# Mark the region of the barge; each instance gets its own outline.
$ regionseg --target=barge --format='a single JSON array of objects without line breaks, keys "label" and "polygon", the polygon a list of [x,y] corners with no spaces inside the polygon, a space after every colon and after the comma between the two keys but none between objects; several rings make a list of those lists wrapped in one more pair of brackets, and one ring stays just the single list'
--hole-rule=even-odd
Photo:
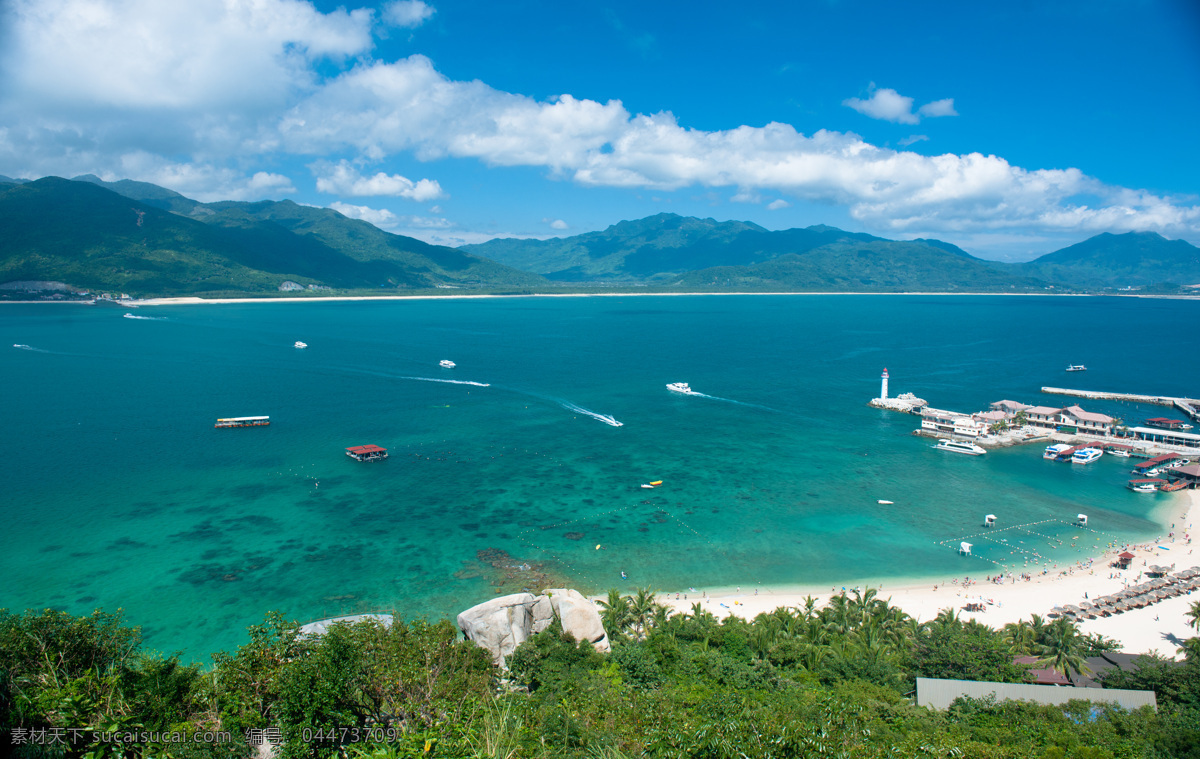
[{"label": "barge", "polygon": [[223,418],[219,418],[214,426],[216,428],[239,427],[266,426],[270,424],[269,416],[253,416],[251,417]]}]

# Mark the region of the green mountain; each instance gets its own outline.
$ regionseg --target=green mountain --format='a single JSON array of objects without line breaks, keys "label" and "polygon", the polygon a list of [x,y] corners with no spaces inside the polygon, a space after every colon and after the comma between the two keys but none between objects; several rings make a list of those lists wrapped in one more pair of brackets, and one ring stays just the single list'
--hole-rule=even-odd
[{"label": "green mountain", "polygon": [[[331,210],[307,208],[290,202],[200,204],[153,185],[134,182],[103,183],[93,177],[78,181],[50,177],[23,184],[0,184],[0,283],[26,280],[59,281],[88,289],[118,291],[139,295],[177,295],[221,291],[276,292],[284,281],[345,289],[411,289],[443,286],[498,287],[531,287],[546,280],[462,252],[381,231],[368,223],[347,218]],[[185,217],[164,207],[191,211]]]},{"label": "green mountain", "polygon": [[565,282],[605,281],[610,282],[663,282],[673,280],[683,273],[715,266],[735,266],[755,264],[789,253],[800,253],[835,241],[849,239],[867,241],[880,239],[823,226],[772,232],[750,222],[732,221],[725,222],[664,213],[638,220],[619,222],[604,230],[571,237],[546,240],[500,239],[460,248],[519,269],[540,274],[550,279]]},{"label": "green mountain", "polygon": [[1133,287],[1157,287],[1200,284],[1200,249],[1182,240],[1168,240],[1155,232],[1130,232],[1118,235],[1105,233],[1023,264],[1016,265],[1017,270],[1030,276],[1079,288],[1095,289]]},{"label": "green mountain", "polygon": [[875,239],[866,241],[844,240],[813,248],[801,253],[787,253],[765,261],[745,266],[710,267],[685,274],[677,280],[681,286],[690,289],[727,289],[742,290],[890,292],[1021,292],[1042,289],[1044,282],[996,269],[973,257],[924,242],[899,242]]}]

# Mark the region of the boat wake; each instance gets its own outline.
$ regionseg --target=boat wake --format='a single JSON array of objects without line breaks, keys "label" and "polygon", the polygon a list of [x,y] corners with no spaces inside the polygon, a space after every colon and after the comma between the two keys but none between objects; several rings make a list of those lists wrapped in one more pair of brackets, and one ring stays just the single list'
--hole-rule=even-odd
[{"label": "boat wake", "polygon": [[139,320],[143,320],[164,321],[168,319],[165,317],[157,317],[143,316],[135,315],[131,313],[124,313],[123,318]]},{"label": "boat wake", "polygon": [[480,387],[490,387],[490,383],[483,383],[472,381],[419,377],[407,376],[398,378],[400,379],[440,383],[453,384],[468,385]]},{"label": "boat wake", "polygon": [[45,352],[25,344],[14,344],[13,347],[19,349],[40,352]]},{"label": "boat wake", "polygon": [[683,394],[724,402],[773,412],[777,413],[776,410],[762,405],[744,402],[735,400],[706,394],[694,391]]},{"label": "boat wake", "polygon": [[560,405],[564,408],[571,411],[591,417],[597,420],[614,427],[620,427],[624,424],[618,421],[611,415],[600,414],[567,401],[560,401]]}]

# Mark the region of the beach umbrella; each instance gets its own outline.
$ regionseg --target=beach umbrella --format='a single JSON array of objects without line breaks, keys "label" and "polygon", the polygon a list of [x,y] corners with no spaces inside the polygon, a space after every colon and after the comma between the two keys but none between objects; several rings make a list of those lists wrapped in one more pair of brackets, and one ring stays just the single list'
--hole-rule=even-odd
[{"label": "beach umbrella", "polygon": [[1058,615],[1060,616],[1066,612],[1062,607],[1056,606],[1049,613],[1053,615]]},{"label": "beach umbrella", "polygon": [[1093,607],[1092,603],[1088,601],[1080,602],[1079,607],[1084,610],[1089,609]]}]

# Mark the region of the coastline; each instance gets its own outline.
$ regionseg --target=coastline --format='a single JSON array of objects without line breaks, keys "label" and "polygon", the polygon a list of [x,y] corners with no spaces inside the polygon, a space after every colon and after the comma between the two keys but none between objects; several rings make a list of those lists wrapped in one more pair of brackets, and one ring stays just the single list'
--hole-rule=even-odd
[{"label": "coastline", "polygon": [[[960,619],[973,619],[996,629],[1038,613],[1045,619],[1052,608],[1106,595],[1139,582],[1145,566],[1159,563],[1174,564],[1176,572],[1200,564],[1200,542],[1192,545],[1194,522],[1200,515],[1200,490],[1183,490],[1152,510],[1152,518],[1167,526],[1156,541],[1110,549],[1064,566],[1054,565],[1046,575],[998,584],[970,574],[971,586],[963,588],[962,577],[890,578],[877,582],[863,582],[860,588],[876,588],[879,597],[920,620],[929,621],[945,608],[955,608]],[[1194,635],[1183,615],[1200,595],[1181,595],[1117,615],[1081,621],[1080,630],[1117,640],[1128,654],[1156,652],[1173,659],[1177,642]],[[803,607],[805,596],[814,596],[819,609],[841,590],[824,586],[764,586],[751,583],[741,587],[681,592],[660,592],[658,599],[676,612],[690,612],[696,602],[720,619],[734,614],[747,620],[782,607]],[[1129,549],[1135,556],[1126,572],[1109,567],[1116,554]],[[969,612],[961,608],[970,601],[978,602],[983,597],[985,611]]]}]

